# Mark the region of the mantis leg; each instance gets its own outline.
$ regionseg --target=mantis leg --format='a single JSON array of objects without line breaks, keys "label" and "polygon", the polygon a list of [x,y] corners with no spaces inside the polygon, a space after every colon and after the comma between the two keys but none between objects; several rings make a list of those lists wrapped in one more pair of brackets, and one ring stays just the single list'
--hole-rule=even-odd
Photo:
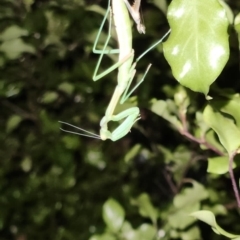
[{"label": "mantis leg", "polygon": [[136,61],[137,62],[150,51],[154,48],[160,43],[168,36],[171,31],[171,29],[169,29],[167,33],[165,33],[163,37],[150,47],[137,58]]},{"label": "mantis leg", "polygon": [[[97,54],[100,54],[95,70],[93,76],[93,80],[96,81],[100,79],[112,71],[116,69],[120,66],[126,61],[133,56],[133,52],[132,52],[127,55],[120,61],[114,64],[114,65],[107,69],[103,72],[99,74],[98,75],[98,70],[102,60],[104,54],[117,54],[119,53],[119,49],[115,49],[107,50],[107,46],[111,37],[112,16],[112,13],[110,5],[110,0],[108,2],[108,6],[107,11],[102,22],[97,35],[93,48],[93,52]],[[108,32],[108,36],[104,45],[103,49],[100,50],[96,49],[101,32],[104,25],[106,21],[107,17],[110,12],[109,28]]]},{"label": "mantis leg", "polygon": [[135,69],[130,71],[132,71],[132,75],[124,92],[123,95],[120,100],[120,104],[123,104],[129,97],[138,87],[144,80],[151,66],[151,64],[149,64],[143,76],[139,82],[134,86],[132,90],[128,93],[129,88],[131,84],[136,72],[135,68],[136,64],[136,61],[131,68],[131,69]]},{"label": "mantis leg", "polygon": [[[138,107],[133,107],[123,111],[113,116],[113,112],[117,103],[115,100],[116,99],[121,95],[121,89],[120,91],[118,87],[115,90],[115,97],[111,102],[108,107],[105,115],[102,119],[100,123],[101,128],[100,131],[100,138],[103,140],[110,139],[113,141],[115,141],[121,138],[127,134],[130,130],[136,121],[140,119],[139,111],[140,112]],[[135,67],[136,63],[134,63],[131,68],[130,72],[131,72],[129,81],[125,90],[122,97],[121,96],[120,104],[122,104],[143,81],[151,65],[149,65],[142,78],[136,86],[128,93],[127,93],[136,72]],[[112,132],[111,133],[108,129],[108,122],[113,121],[120,121],[124,119],[125,117],[125,120]]]},{"label": "mantis leg", "polygon": [[112,115],[111,117],[111,121],[120,121],[125,118],[125,120],[112,132],[110,132],[107,128],[107,124],[105,120],[105,117],[101,120],[100,125],[101,126],[100,133],[100,138],[103,140],[109,139],[113,141],[116,141],[121,138],[125,136],[130,130],[134,124],[134,123],[140,119],[140,115],[139,114],[140,112],[138,107],[132,107],[116,115]]}]

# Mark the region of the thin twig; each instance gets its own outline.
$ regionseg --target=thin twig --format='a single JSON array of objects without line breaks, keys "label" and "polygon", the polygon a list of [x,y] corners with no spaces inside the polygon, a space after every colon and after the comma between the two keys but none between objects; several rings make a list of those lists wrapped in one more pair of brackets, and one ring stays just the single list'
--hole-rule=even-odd
[{"label": "thin twig", "polygon": [[179,117],[184,128],[179,130],[182,135],[186,137],[190,140],[197,143],[205,146],[209,149],[210,149],[216,153],[221,156],[224,156],[225,154],[214,146],[208,142],[204,139],[199,139],[195,137],[190,133],[188,131],[187,123],[186,119],[186,115],[184,113],[180,112]]},{"label": "thin twig", "polygon": [[237,202],[239,209],[240,207],[240,197],[237,185],[235,179],[233,169],[233,160],[235,156],[237,153],[237,151],[234,151],[229,157],[229,172],[233,188],[234,192]]}]

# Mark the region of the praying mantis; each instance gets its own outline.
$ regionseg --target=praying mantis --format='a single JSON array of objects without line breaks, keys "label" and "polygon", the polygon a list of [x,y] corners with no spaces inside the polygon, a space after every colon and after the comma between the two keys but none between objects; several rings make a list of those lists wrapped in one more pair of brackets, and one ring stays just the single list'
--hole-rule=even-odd
[{"label": "praying mantis", "polygon": [[[142,78],[130,92],[128,91],[136,72],[135,65],[149,50],[145,51],[133,64],[134,55],[134,51],[132,48],[132,34],[131,23],[128,12],[129,11],[137,25],[138,33],[145,33],[145,27],[141,22],[140,13],[139,15],[140,0],[135,0],[133,7],[128,2],[128,0],[113,0],[110,7],[110,0],[109,0],[106,14],[102,22],[93,47],[93,53],[100,54],[98,62],[93,75],[93,80],[96,81],[117,68],[118,68],[117,84],[104,116],[100,122],[100,134],[98,135],[85,130],[65,122],[59,122],[75,128],[76,128],[83,133],[74,132],[62,129],[64,131],[80,135],[104,140],[109,139],[113,141],[117,141],[126,135],[130,130],[136,121],[140,120],[140,111],[138,107],[132,107],[121,112],[115,115],[113,114],[118,103],[123,104],[137,87],[142,83],[151,65],[149,64]],[[119,61],[98,75],[97,73],[104,54],[119,54]],[[97,47],[98,40],[109,13],[110,15],[108,36],[102,50],[98,50]],[[113,15],[119,45],[119,49],[115,49],[107,50],[107,46],[111,36],[112,17]],[[122,121],[117,128],[111,132],[108,128],[108,123],[112,121],[117,122]],[[149,49],[151,49],[165,38],[168,33],[167,33],[155,44]]]}]

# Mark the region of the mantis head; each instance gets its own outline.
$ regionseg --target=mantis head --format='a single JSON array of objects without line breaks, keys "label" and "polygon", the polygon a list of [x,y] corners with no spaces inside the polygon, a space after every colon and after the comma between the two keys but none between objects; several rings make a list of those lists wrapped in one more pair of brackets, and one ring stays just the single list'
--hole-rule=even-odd
[{"label": "mantis head", "polygon": [[140,23],[138,24],[137,25],[137,29],[140,34],[143,34],[141,33],[145,34],[145,28],[146,30],[145,26],[141,23]]}]

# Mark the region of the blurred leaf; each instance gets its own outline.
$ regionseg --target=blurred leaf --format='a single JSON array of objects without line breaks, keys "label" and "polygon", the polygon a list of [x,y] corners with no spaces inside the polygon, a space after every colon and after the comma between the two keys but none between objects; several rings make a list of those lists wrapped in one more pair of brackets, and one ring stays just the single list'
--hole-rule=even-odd
[{"label": "blurred leaf", "polygon": [[6,128],[6,130],[8,133],[11,132],[18,127],[18,126],[23,119],[18,115],[12,115],[8,120]]},{"label": "blurred leaf", "polygon": [[150,218],[153,223],[156,224],[158,215],[158,213],[157,209],[155,209],[151,202],[149,195],[145,193],[142,193],[138,198],[131,201],[133,205],[137,205],[139,208],[139,212],[143,217],[147,217]]},{"label": "blurred leaf", "polygon": [[137,230],[133,229],[130,223],[125,221],[123,225],[119,239],[134,240],[140,240],[140,235],[139,235]]},{"label": "blurred leaf", "polygon": [[199,0],[184,1],[179,1],[173,0],[169,6],[167,16],[171,29],[171,33],[167,41],[163,45],[164,54],[172,69],[174,77],[183,85],[194,91],[202,92],[206,95],[209,91],[209,87],[216,79],[221,72],[227,61],[229,56],[228,35],[227,31],[228,25],[228,20],[224,8],[220,5],[218,0]]},{"label": "blurred leaf", "polygon": [[63,82],[65,83],[61,83],[58,87],[58,89],[62,91],[63,92],[64,92],[69,95],[71,95],[73,93],[74,89],[74,85],[67,82]]},{"label": "blurred leaf", "polygon": [[32,159],[28,156],[27,156],[22,160],[21,164],[21,168],[22,166],[23,171],[28,172],[31,170],[32,166]]},{"label": "blurred leaf", "polygon": [[58,15],[56,14],[52,11],[46,11],[45,14],[48,24],[48,34],[45,40],[45,44],[47,45],[52,44],[61,44],[61,39],[65,31],[69,24],[69,21],[63,16]]},{"label": "blurred leaf", "polygon": [[51,103],[57,100],[58,96],[58,93],[51,91],[47,91],[49,92],[44,93],[43,97],[41,98],[41,102],[47,104]]},{"label": "blurred leaf", "polygon": [[40,112],[40,116],[39,116],[42,123],[42,130],[44,133],[51,132],[57,132],[57,134],[60,130],[60,126],[59,123],[55,120],[50,118],[50,117],[46,111],[44,110]]},{"label": "blurred leaf", "polygon": [[125,214],[124,210],[120,204],[115,200],[111,198],[104,203],[103,208],[103,217],[104,221],[107,226],[111,231],[116,233],[117,232],[121,229],[125,216]]},{"label": "blurred leaf", "polygon": [[202,112],[196,112],[196,122],[198,127],[197,129],[199,132],[199,138],[202,139],[204,138],[206,134],[209,129],[209,126],[205,123]]},{"label": "blurred leaf", "polygon": [[8,58],[12,60],[17,58],[21,56],[21,54],[25,52],[34,54],[35,52],[35,50],[31,45],[24,43],[22,39],[15,39],[11,40],[4,42],[0,45],[0,51],[4,52]]},{"label": "blurred leaf", "polygon": [[180,110],[185,110],[186,112],[186,110],[190,104],[190,100],[188,95],[186,91],[186,89],[184,89],[180,84],[179,86],[176,90],[174,94],[174,101],[178,108],[182,109]]},{"label": "blurred leaf", "polygon": [[28,31],[25,29],[23,29],[16,25],[13,25],[5,29],[3,33],[0,34],[0,40],[4,41],[8,41],[18,38],[22,36],[26,36],[28,35]]},{"label": "blurred leaf", "polygon": [[[207,172],[217,174],[224,174],[228,172],[229,170],[229,161],[228,157],[224,156],[222,156],[218,157],[208,158],[208,167]],[[233,170],[236,166],[235,162],[234,161],[233,164]]]},{"label": "blurred leaf", "polygon": [[103,170],[106,166],[106,162],[104,161],[104,157],[102,153],[99,148],[91,148],[86,155],[85,160],[88,163],[98,168],[99,169]]},{"label": "blurred leaf", "polygon": [[169,224],[172,228],[178,229],[182,229],[181,230],[186,228],[195,222],[195,220],[191,219],[189,216],[190,213],[199,209],[200,208],[200,204],[199,202],[195,202],[190,205],[187,205],[182,208],[177,209],[172,213],[169,214],[167,218],[167,220]]},{"label": "blurred leaf", "polygon": [[239,237],[240,237],[240,235],[235,235],[227,232],[220,227],[216,222],[214,214],[212,212],[205,210],[201,210],[203,211],[197,211],[190,214],[190,216],[195,217],[200,220],[206,223],[211,226],[215,233],[220,234],[227,237],[231,239],[235,239]]}]

